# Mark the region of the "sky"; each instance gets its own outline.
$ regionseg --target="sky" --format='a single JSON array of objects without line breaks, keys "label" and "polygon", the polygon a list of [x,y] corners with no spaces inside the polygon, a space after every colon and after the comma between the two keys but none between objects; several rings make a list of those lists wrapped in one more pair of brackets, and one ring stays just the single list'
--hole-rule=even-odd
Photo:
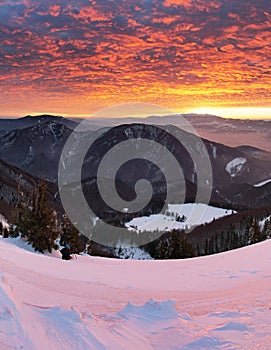
[{"label": "sky", "polygon": [[89,116],[102,109],[116,104],[140,102],[157,104],[176,112],[190,112],[207,113],[236,118],[271,118],[270,84],[271,80],[271,9],[269,0],[93,0],[68,1],[64,0],[0,0],[0,117],[12,117],[43,113],[60,114],[66,116]]}]

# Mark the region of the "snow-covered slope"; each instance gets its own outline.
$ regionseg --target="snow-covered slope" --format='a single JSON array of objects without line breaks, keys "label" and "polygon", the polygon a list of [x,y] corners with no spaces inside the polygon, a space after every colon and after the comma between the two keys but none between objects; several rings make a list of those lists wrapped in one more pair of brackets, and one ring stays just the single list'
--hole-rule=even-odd
[{"label": "snow-covered slope", "polygon": [[254,187],[261,187],[271,182],[271,179],[267,179],[267,180],[261,182],[254,185]]},{"label": "snow-covered slope", "polygon": [[31,252],[11,244],[0,238],[0,350],[18,349],[37,350],[52,349],[77,349],[82,350],[99,349],[159,349],[270,349],[271,289],[271,240],[252,246],[229,252],[211,256],[177,261],[141,261],[119,260],[82,256],[70,261],[63,261],[59,258],[45,256]]},{"label": "snow-covered slope", "polygon": [[247,159],[243,157],[240,157],[236,158],[231,161],[226,165],[225,169],[229,174],[231,177],[235,177],[240,173],[243,168],[244,165],[247,161]]}]

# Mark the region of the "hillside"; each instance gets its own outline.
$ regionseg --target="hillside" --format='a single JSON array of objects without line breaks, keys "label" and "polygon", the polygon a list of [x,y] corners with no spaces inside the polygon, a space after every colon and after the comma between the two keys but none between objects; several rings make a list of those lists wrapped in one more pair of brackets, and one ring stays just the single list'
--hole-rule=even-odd
[{"label": "hillside", "polygon": [[[12,165],[7,163],[0,159],[0,212],[7,218],[12,222],[14,218],[14,210],[18,202],[18,186],[22,192],[30,196],[31,192],[38,183],[40,179]],[[57,193],[57,189],[56,185],[49,182],[47,182],[48,193],[49,199],[54,209],[61,211],[61,206],[59,200],[60,199],[54,195]]]},{"label": "hillside", "polygon": [[0,239],[0,269],[1,273],[0,292],[0,346],[1,350],[16,349],[38,350],[49,349],[93,349],[97,350],[132,349],[154,349],[159,350],[182,349],[259,349],[266,350],[270,348],[270,278],[271,240],[234,251],[206,257],[175,261],[137,261],[108,259],[85,256],[80,256],[68,262],[60,260],[56,251],[51,257],[33,253],[15,245],[16,240],[9,240]]},{"label": "hillside", "polygon": [[[55,120],[39,119],[34,125],[21,129],[19,128],[12,131],[8,132],[0,138],[0,158],[32,174],[32,175],[52,181],[55,181],[61,152],[66,141],[71,132],[71,129],[61,122],[62,120],[57,119],[57,123]],[[39,121],[43,121],[40,124]]]}]

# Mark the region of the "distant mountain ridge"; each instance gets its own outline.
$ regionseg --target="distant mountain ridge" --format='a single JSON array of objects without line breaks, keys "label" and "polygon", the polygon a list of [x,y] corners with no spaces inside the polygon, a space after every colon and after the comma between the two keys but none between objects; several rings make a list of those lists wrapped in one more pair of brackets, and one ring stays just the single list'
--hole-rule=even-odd
[{"label": "distant mountain ridge", "polygon": [[[195,129],[201,137],[217,142],[223,140],[223,144],[233,147],[246,145],[251,146],[271,152],[271,120],[230,119],[222,118],[217,116],[205,114],[174,114],[165,116],[150,116],[143,119],[134,117],[126,118],[99,118],[93,117],[89,118],[91,130],[95,131],[104,127],[112,127],[120,124],[141,123],[161,125],[174,125],[181,128],[183,127],[183,118],[187,120]],[[65,118],[61,116],[57,116],[44,114],[39,116],[28,116],[16,119],[0,119],[0,135],[16,129],[21,129],[49,121],[54,121],[60,124],[63,124],[72,129],[83,119],[79,118]]]},{"label": "distant mountain ridge", "polygon": [[28,128],[33,126],[40,125],[47,122],[56,122],[56,123],[64,125],[72,129],[79,123],[61,116],[57,116],[44,114],[45,115],[34,116],[30,116],[30,115],[20,118],[12,118],[8,119],[6,118],[0,119],[0,135],[3,135],[7,133],[15,130]]},{"label": "distant mountain ridge", "polygon": [[[56,181],[59,159],[64,145],[72,131],[71,126],[78,125],[74,122],[71,122],[65,118],[48,116],[28,117],[22,118],[27,124],[35,122],[32,126],[17,129],[7,133],[0,138],[0,158],[10,163],[39,177],[44,177],[51,181]],[[248,157],[249,161],[244,167],[250,165],[251,173],[247,172],[241,172],[238,177],[232,180],[238,180],[252,184],[264,180],[269,176],[268,166],[271,159],[271,154],[251,147],[245,146],[234,148],[210,141],[204,140],[211,158],[213,162],[213,166],[217,168],[218,162],[222,169],[218,171],[220,179],[225,176],[229,178],[228,173],[224,171],[226,164],[235,158],[242,157]],[[130,128],[128,123],[124,126],[119,125],[118,130]],[[96,132],[89,131],[87,137],[98,134]],[[172,128],[177,130],[177,126],[167,126],[168,129]],[[151,139],[153,135],[146,135],[147,138]],[[107,129],[97,131],[101,133]],[[115,133],[114,138],[119,137]],[[216,168],[214,174],[218,173]],[[106,142],[111,141],[102,139]]]},{"label": "distant mountain ridge", "polygon": [[221,142],[223,139],[223,144],[233,147],[247,145],[251,146],[271,152],[271,120],[230,119],[224,118],[212,115],[192,114],[171,114],[173,115],[159,116],[150,116],[143,119],[139,118],[91,118],[91,125],[94,130],[99,129],[102,127],[112,127],[120,124],[139,123],[143,121],[147,124],[166,125],[174,125],[180,128],[184,127],[183,118],[190,123],[201,137],[217,142]]}]

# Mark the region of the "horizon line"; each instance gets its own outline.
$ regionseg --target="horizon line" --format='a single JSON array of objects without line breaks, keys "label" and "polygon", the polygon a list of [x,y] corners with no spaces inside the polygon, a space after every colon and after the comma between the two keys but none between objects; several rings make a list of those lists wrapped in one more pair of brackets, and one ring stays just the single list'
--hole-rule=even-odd
[{"label": "horizon line", "polygon": [[3,119],[22,119],[28,117],[32,118],[45,116],[52,117],[71,119],[106,119],[104,120],[111,119],[145,119],[153,117],[160,118],[176,116],[185,116],[192,115],[204,117],[205,116],[217,117],[217,118],[233,120],[244,120],[257,121],[264,120],[271,121],[271,117],[258,116],[252,117],[251,116],[245,117],[224,116],[222,115],[209,113],[191,112],[193,111],[189,112],[181,113],[175,112],[163,114],[158,114],[160,113],[155,114],[137,115],[114,117],[116,116],[110,117],[106,116],[104,117],[98,116],[94,114],[86,115],[68,115],[64,113],[63,114],[55,113],[33,113],[27,114],[20,116],[0,116],[0,120]]}]

